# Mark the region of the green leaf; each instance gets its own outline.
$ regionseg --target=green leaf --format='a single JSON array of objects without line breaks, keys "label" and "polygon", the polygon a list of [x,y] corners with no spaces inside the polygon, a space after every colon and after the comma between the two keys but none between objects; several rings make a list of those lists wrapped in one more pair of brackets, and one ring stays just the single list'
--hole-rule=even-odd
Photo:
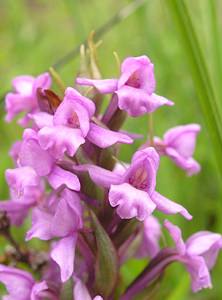
[{"label": "green leaf", "polygon": [[118,263],[117,254],[114,246],[108,235],[102,226],[94,213],[90,211],[91,218],[97,246],[97,256],[96,261],[95,278],[95,286],[98,293],[106,297],[110,295],[114,288],[117,280],[118,272]]},{"label": "green leaf", "polygon": [[190,16],[186,1],[182,0],[167,0],[166,3],[170,11],[176,22],[180,35],[181,40],[183,44],[188,61],[190,65],[191,73],[197,92],[199,100],[206,122],[214,151],[217,164],[221,177],[222,175],[222,159],[221,161],[222,153],[222,117],[219,93],[215,90],[212,78],[208,69],[208,66],[204,57],[203,50],[197,36],[192,19]]}]

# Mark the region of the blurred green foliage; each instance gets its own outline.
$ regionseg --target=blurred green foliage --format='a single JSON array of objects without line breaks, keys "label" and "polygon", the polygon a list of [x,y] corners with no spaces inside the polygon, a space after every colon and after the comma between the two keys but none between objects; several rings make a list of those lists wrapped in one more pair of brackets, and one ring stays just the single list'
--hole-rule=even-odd
[{"label": "blurred green foliage", "polygon": [[[199,175],[189,178],[180,170],[175,167],[167,158],[163,158],[158,176],[158,190],[170,198],[184,205],[194,216],[193,221],[188,222],[178,215],[169,218],[181,226],[185,237],[196,231],[207,229],[222,232],[221,220],[222,206],[221,190],[214,150],[211,143],[200,106],[195,91],[195,79],[193,82],[187,58],[187,54],[180,39],[180,32],[169,11],[169,7],[166,2],[171,0],[154,0],[148,2],[133,15],[115,27],[103,37],[103,44],[99,50],[99,61],[104,77],[110,77],[117,76],[117,69],[112,52],[117,51],[121,59],[127,56],[148,55],[154,63],[157,82],[157,92],[174,101],[176,105],[172,108],[162,107],[154,114],[154,125],[155,135],[162,135],[168,128],[181,124],[196,122],[202,124],[202,130],[198,140],[195,156],[202,166],[202,171]],[[60,0],[0,0],[0,38],[1,42],[0,57],[0,70],[1,94],[10,89],[10,81],[14,76],[22,74],[38,74],[45,70],[57,60],[76,45],[86,38],[90,31],[97,28],[130,1],[104,0]],[[170,267],[167,271],[156,296],[151,299],[181,300],[198,299],[220,300],[222,293],[221,279],[222,263],[221,256],[212,274],[214,289],[209,291],[203,291],[195,295],[190,293],[189,282],[183,268],[177,264]],[[216,44],[217,40],[216,25],[211,22],[220,17],[212,14],[209,8],[209,0],[186,1],[191,13],[206,63],[215,81],[220,82],[215,69],[220,62],[216,60],[220,57],[220,47]],[[14,140],[21,139],[21,129],[14,123],[9,125],[4,123],[3,116],[0,122],[0,176],[1,186],[0,193],[1,199],[7,199],[8,193],[4,177],[4,170],[13,165],[7,153]],[[78,69],[78,58],[75,58],[58,71],[68,86],[73,85],[75,76]],[[147,135],[147,116],[139,119],[129,119],[125,126],[127,130]],[[126,276],[126,280],[131,281],[142,265],[131,262],[125,267],[123,272]],[[121,154],[121,159],[128,161],[141,141],[137,141],[133,146],[123,146]],[[16,235],[21,241],[24,233],[16,230]],[[4,245],[1,238],[0,252]],[[211,1],[217,4],[216,0]]]}]

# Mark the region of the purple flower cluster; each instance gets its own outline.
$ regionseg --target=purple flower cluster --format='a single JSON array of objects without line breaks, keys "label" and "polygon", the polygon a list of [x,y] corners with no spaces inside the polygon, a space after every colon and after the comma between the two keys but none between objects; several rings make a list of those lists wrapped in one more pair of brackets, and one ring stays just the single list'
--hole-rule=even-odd
[{"label": "purple flower cluster", "polygon": [[[9,295],[2,299],[21,300],[64,299],[64,286],[69,282],[74,300],[91,300],[114,299],[114,295],[120,299],[130,300],[159,278],[169,263],[178,261],[184,264],[191,277],[193,291],[211,287],[210,271],[214,265],[219,251],[222,247],[222,235],[205,231],[196,233],[184,242],[179,228],[166,220],[164,224],[175,243],[175,248],[165,247],[161,249],[159,241],[162,235],[162,227],[154,215],[157,210],[166,215],[179,214],[188,220],[192,219],[191,215],[182,205],[167,198],[156,191],[156,180],[161,156],[167,156],[180,168],[192,175],[200,171],[200,166],[193,157],[197,135],[201,126],[192,124],[174,127],[165,133],[163,139],[151,136],[134,154],[129,164],[119,161],[117,157],[120,144],[132,144],[137,136],[120,130],[123,123],[127,116],[136,117],[152,113],[163,105],[173,106],[173,102],[155,93],[156,84],[154,73],[154,66],[147,56],[125,58],[121,66],[121,73],[118,79],[99,80],[92,78],[77,78],[75,88],[67,87],[62,95],[51,90],[52,78],[47,72],[35,78],[31,76],[19,76],[12,81],[14,91],[6,95],[6,121],[9,122],[22,112],[22,118],[18,122],[25,128],[22,139],[14,144],[10,152],[16,168],[6,170],[5,176],[10,192],[9,200],[0,202],[0,211],[8,218],[10,225],[21,226],[31,215],[31,224],[26,233],[25,241],[36,238],[45,242],[45,258],[35,271],[32,264],[36,258],[30,249],[26,250],[26,272],[12,266],[0,265],[0,280],[6,287]],[[120,267],[131,255],[138,258],[146,257],[150,260],[142,274],[129,286],[122,287],[118,280]],[[110,94],[110,101],[104,113],[98,112],[102,104],[95,100],[99,95],[102,102],[104,94]]]}]

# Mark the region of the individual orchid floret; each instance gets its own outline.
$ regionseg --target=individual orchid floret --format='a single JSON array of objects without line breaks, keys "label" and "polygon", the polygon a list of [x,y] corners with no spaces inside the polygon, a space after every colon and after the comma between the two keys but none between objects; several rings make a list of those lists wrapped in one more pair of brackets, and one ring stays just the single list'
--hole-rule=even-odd
[{"label": "individual orchid floret", "polygon": [[168,230],[175,243],[175,245],[178,255],[178,260],[183,263],[184,263],[187,269],[190,274],[192,281],[192,291],[196,292],[204,288],[212,288],[210,273],[209,272],[213,267],[216,261],[219,251],[222,247],[222,235],[206,231],[199,232],[193,235],[185,242],[183,241],[181,231],[178,227],[174,225],[170,222],[166,220],[164,224]]},{"label": "individual orchid floret", "polygon": [[36,282],[30,273],[11,267],[0,265],[0,282],[4,284],[9,294],[1,299],[20,300],[42,300],[46,299],[53,300],[59,300],[58,296],[54,292],[54,291],[49,289],[46,281]]},{"label": "individual orchid floret", "polygon": [[156,138],[154,139],[155,147],[160,155],[165,155],[169,157],[177,166],[185,170],[188,176],[190,176],[199,172],[201,168],[198,162],[192,158],[195,148],[196,142],[196,138],[201,128],[198,124],[190,124],[188,125],[178,126],[171,129],[167,131],[164,135],[163,140]]},{"label": "individual orchid floret", "polygon": [[139,248],[137,252],[137,256],[140,257],[146,257],[148,256],[152,258],[156,256],[160,249],[159,242],[161,235],[161,226],[157,218],[151,215],[146,219],[145,219],[143,223],[142,236],[142,240]]},{"label": "individual orchid floret", "polygon": [[44,150],[48,150],[56,158],[62,158],[65,153],[70,156],[73,156],[81,145],[85,142],[84,135],[88,133],[89,127],[89,118],[94,114],[95,108],[93,102],[86,98],[82,96],[77,92],[73,91],[72,97],[70,94],[69,89],[67,89],[65,95],[64,99],[58,107],[52,119],[52,123],[47,126],[42,126],[38,134],[39,142],[41,146]]},{"label": "individual orchid floret", "polygon": [[131,116],[135,117],[140,116],[146,113],[150,113],[154,111],[159,107],[163,105],[173,105],[173,103],[165,98],[154,93],[156,85],[154,75],[154,66],[150,60],[147,56],[141,56],[139,57],[129,57],[124,60],[121,66],[121,75],[119,79],[93,80],[94,79],[78,78],[76,79],[76,83],[82,85],[92,86],[96,88],[99,92],[103,94],[110,93],[115,93],[118,98],[118,106],[121,110],[125,110]]},{"label": "individual orchid floret", "polygon": [[103,300],[103,298],[102,297],[98,295],[94,297],[91,297],[89,293],[89,292],[84,284],[81,280],[77,279],[74,287],[73,294],[75,300]]},{"label": "individual orchid floret", "polygon": [[75,254],[75,250],[78,234],[78,230],[82,229],[82,208],[79,197],[75,192],[65,189],[61,194],[61,196],[57,199],[52,198],[49,205],[51,205],[46,209],[38,207],[33,211],[32,226],[30,230],[27,233],[26,239],[29,240],[35,237],[44,240],[49,240],[56,237],[60,239],[55,243],[51,252],[51,258],[59,265],[61,272],[61,279],[63,283],[71,277],[73,273]]},{"label": "individual orchid floret", "polygon": [[62,158],[66,154],[70,156],[74,156],[79,147],[84,144],[86,139],[101,148],[106,148],[118,143],[132,143],[133,141],[128,135],[118,132],[110,130],[100,126],[93,121],[92,118],[95,112],[95,106],[93,102],[80,94],[72,88],[67,88],[65,92],[65,97],[57,109],[51,121],[50,117],[48,117],[49,121],[48,126],[45,126],[45,122],[40,120],[42,115],[43,114],[32,117],[40,129],[38,135],[39,142],[42,149],[49,151],[55,158]]},{"label": "individual orchid floret", "polygon": [[6,172],[6,179],[8,184],[10,188],[10,192],[11,200],[7,201],[0,201],[0,211],[6,212],[12,224],[16,225],[18,226],[22,224],[24,220],[28,213],[29,209],[35,206],[44,197],[44,193],[43,186],[38,175],[36,173],[32,168],[27,166],[28,167],[22,167],[14,169],[8,169]]},{"label": "individual orchid floret", "polygon": [[143,150],[137,151],[133,157],[130,166],[126,169],[124,174],[115,173],[97,166],[89,165],[77,166],[73,168],[80,171],[88,171],[91,178],[97,185],[104,187],[109,188],[109,202],[112,207],[117,207],[117,212],[120,217],[124,219],[129,219],[134,217],[143,222],[156,208],[166,214],[172,214],[179,213],[188,219],[192,218],[186,209],[180,205],[166,198],[155,191],[156,183],[156,176],[159,165],[159,156],[155,149],[150,147]]},{"label": "individual orchid floret", "polygon": [[51,79],[49,73],[43,73],[37,77],[27,76],[18,76],[12,81],[12,85],[14,89],[14,92],[11,92],[6,95],[6,112],[7,110],[6,121],[11,122],[17,115],[23,112],[26,114],[23,119],[20,120],[21,125],[26,125],[29,119],[27,115],[28,113],[38,111],[37,90],[38,88],[47,89],[51,86]]},{"label": "individual orchid floret", "polygon": [[21,166],[29,166],[33,168],[38,175],[38,176],[46,178],[51,186],[55,189],[57,189],[62,186],[66,186],[72,190],[79,191],[80,189],[80,183],[78,177],[74,174],[62,168],[56,164],[57,162],[55,158],[47,151],[42,149],[39,143],[38,139],[37,132],[31,129],[27,129],[24,131],[22,144],[21,144],[18,162]]}]

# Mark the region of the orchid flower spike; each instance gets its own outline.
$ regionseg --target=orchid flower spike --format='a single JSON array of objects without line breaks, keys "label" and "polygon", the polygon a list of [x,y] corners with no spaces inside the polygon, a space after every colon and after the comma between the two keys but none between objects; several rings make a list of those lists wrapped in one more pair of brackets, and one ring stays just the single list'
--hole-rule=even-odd
[{"label": "orchid flower spike", "polygon": [[[162,276],[164,270],[170,263],[179,262],[183,263],[190,274],[193,292],[212,286],[210,274],[222,245],[222,235],[205,231],[194,234],[184,243],[180,228],[166,220],[164,223],[176,246],[161,248],[162,227],[154,213],[160,211],[166,215],[179,214],[188,220],[193,218],[185,207],[167,198],[158,192],[157,177],[161,156],[168,156],[176,165],[192,175],[200,171],[200,165],[193,158],[197,136],[201,127],[196,124],[178,126],[167,131],[161,139],[153,136],[150,117],[150,139],[134,153],[130,162],[119,162],[119,152],[121,144],[132,144],[135,139],[142,138],[136,133],[129,133],[121,127],[128,116],[137,117],[153,112],[163,105],[172,106],[173,102],[156,94],[156,85],[153,62],[146,56],[128,57],[121,64],[119,78],[100,80],[100,76],[93,76],[86,68],[93,68],[96,59],[88,60],[88,53],[82,45],[81,52],[85,58],[83,74],[90,74],[91,78],[76,78],[76,84],[90,87],[87,92],[85,88],[78,89],[66,86],[52,67],[49,72],[61,90],[59,95],[51,87],[51,77],[47,72],[36,77],[28,76],[19,76],[12,81],[13,91],[6,95],[6,121],[10,122],[19,115],[24,116],[18,122],[25,127],[21,140],[14,143],[9,153],[15,165],[14,169],[7,169],[5,175],[9,190],[9,198],[5,201],[0,201],[0,233],[10,246],[6,248],[1,260],[6,266],[0,264],[0,281],[6,288],[8,295],[3,296],[3,300],[59,300],[69,298],[76,300],[98,300],[118,298],[122,300],[130,300],[138,297]],[[132,257],[149,259],[149,263],[131,283],[119,280],[123,264]],[[31,224],[25,235],[25,242],[35,238],[39,239],[38,249],[32,249],[32,243],[28,243],[24,248],[14,237],[12,226],[20,226],[30,215]],[[105,100],[104,94],[111,94],[110,101],[103,112]],[[11,266],[24,266],[24,272]],[[89,39],[89,49],[93,45]]]}]

